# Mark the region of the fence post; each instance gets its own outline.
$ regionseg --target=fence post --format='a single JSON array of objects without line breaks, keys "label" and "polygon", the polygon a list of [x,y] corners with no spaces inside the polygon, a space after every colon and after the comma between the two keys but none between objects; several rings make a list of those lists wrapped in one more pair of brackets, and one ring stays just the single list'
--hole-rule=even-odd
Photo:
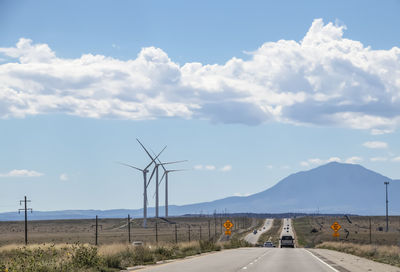
[{"label": "fence post", "polygon": [[158,225],[156,220],[155,224],[156,238],[156,243],[158,243]]},{"label": "fence post", "polygon": [[175,243],[178,243],[177,228],[177,225],[175,223]]},{"label": "fence post", "polygon": [[210,220],[208,220],[208,239],[209,241],[211,236],[210,229]]},{"label": "fence post", "polygon": [[200,224],[199,240],[201,241],[202,239],[202,229]]}]

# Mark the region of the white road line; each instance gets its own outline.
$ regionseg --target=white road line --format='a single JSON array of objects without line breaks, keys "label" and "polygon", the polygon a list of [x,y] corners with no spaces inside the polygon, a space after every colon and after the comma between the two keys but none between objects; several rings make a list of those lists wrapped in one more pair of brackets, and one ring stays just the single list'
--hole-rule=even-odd
[{"label": "white road line", "polygon": [[306,251],[312,256],[322,263],[329,267],[331,269],[336,272],[340,272],[340,271],[334,268],[330,265],[319,258],[309,251],[305,249],[304,250]]}]

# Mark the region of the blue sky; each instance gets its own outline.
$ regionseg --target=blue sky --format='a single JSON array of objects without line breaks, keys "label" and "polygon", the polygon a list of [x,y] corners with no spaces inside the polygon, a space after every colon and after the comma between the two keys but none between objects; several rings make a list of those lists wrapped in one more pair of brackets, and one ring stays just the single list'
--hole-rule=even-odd
[{"label": "blue sky", "polygon": [[[298,1],[169,1],[4,1],[0,2],[0,133],[0,212],[16,210],[18,202],[25,194],[33,200],[32,207],[37,210],[139,208],[142,204],[141,174],[114,163],[120,161],[143,167],[149,161],[134,139],[139,137],[145,145],[157,151],[168,145],[162,157],[164,161],[186,159],[190,162],[175,167],[192,170],[170,175],[170,204],[184,204],[212,200],[233,195],[245,195],[266,189],[293,172],[306,170],[333,160],[360,164],[390,177],[399,179],[400,69],[400,1],[309,1],[305,4]],[[153,195],[154,187],[150,187],[150,204],[154,203]]]}]

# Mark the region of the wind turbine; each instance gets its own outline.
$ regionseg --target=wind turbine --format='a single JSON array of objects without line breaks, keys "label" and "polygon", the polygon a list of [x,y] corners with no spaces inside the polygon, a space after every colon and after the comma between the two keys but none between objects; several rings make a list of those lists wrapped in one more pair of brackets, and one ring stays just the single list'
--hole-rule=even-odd
[{"label": "wind turbine", "polygon": [[[178,163],[185,162],[188,160],[177,161],[171,162],[161,163],[159,159],[156,159],[160,162],[159,163],[155,163],[155,166],[152,173],[150,178],[149,181],[151,180],[155,172],[156,174],[156,189],[155,193],[156,199],[156,207],[155,211],[156,217],[157,219],[159,216],[159,185],[161,184],[162,179],[165,174],[165,170],[164,165]],[[161,165],[164,169],[164,174],[161,179],[161,180],[159,180],[159,176],[158,167]],[[154,195],[153,196],[154,198]]]},{"label": "wind turbine", "polygon": [[[144,146],[138,139],[136,139],[145,151],[152,161],[156,161],[154,160],[158,159],[158,163],[155,162],[155,166],[150,177],[149,182],[150,182],[155,172],[156,176],[156,193],[155,191],[156,196],[155,215],[156,218],[160,217],[159,216],[159,183],[160,185],[159,179],[159,175],[158,168],[160,165],[164,167],[163,165],[183,162],[185,161],[176,161],[172,162],[162,163],[161,162],[158,158],[158,156],[154,158],[153,157]],[[154,152],[152,151],[154,155],[155,156]]]},{"label": "wind turbine", "polygon": [[143,173],[144,185],[144,191],[143,196],[144,194],[143,201],[143,216],[144,220],[143,223],[143,227],[146,228],[147,220],[147,201],[148,203],[147,196],[147,188],[150,182],[150,178],[148,182],[147,179],[147,173],[149,172],[148,169],[155,161],[161,154],[166,148],[168,146],[165,146],[159,154],[143,169],[127,164],[123,163],[119,163],[122,165],[124,165],[132,168],[142,172]]}]

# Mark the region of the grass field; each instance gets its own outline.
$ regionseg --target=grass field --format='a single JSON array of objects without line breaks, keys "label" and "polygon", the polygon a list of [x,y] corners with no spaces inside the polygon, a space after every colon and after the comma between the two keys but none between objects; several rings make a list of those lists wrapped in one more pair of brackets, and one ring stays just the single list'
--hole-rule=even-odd
[{"label": "grass field", "polygon": [[[209,238],[218,239],[225,230],[222,225],[228,219],[234,223],[233,234],[240,233],[249,228],[258,221],[251,218],[241,217],[234,218],[222,217],[174,217],[169,219],[169,221],[177,224],[171,224],[159,219],[148,219],[147,228],[142,228],[142,219],[135,219],[131,221],[131,241],[142,241],[148,243],[155,243],[158,237],[158,242],[175,242],[175,225],[177,232],[177,238],[178,242],[182,242],[200,240],[208,240]],[[29,243],[52,243],[56,244],[65,243],[83,243],[94,244],[95,238],[95,220],[62,220],[40,221],[32,221],[28,222],[28,237]],[[99,226],[98,244],[123,243],[128,243],[128,232],[127,219],[99,219]],[[0,222],[0,246],[11,244],[23,244],[24,240],[24,222],[19,221],[17,222]],[[156,236],[156,221],[157,223],[157,237]]]},{"label": "grass field", "polygon": [[[316,216],[314,217],[302,217],[293,220],[294,226],[296,232],[298,245],[306,247],[313,247],[323,242],[336,242],[340,241],[345,242],[349,242],[357,244],[364,244],[385,245],[399,245],[400,239],[400,216],[393,216],[389,217],[389,231],[385,232],[386,225],[385,216],[375,216],[371,217],[363,216],[353,216],[349,218],[351,223],[344,216],[340,217],[328,217]],[[333,231],[330,227],[336,220],[342,227],[339,231],[340,237],[337,238],[332,236]],[[371,221],[371,237],[370,234],[370,219]]]}]

